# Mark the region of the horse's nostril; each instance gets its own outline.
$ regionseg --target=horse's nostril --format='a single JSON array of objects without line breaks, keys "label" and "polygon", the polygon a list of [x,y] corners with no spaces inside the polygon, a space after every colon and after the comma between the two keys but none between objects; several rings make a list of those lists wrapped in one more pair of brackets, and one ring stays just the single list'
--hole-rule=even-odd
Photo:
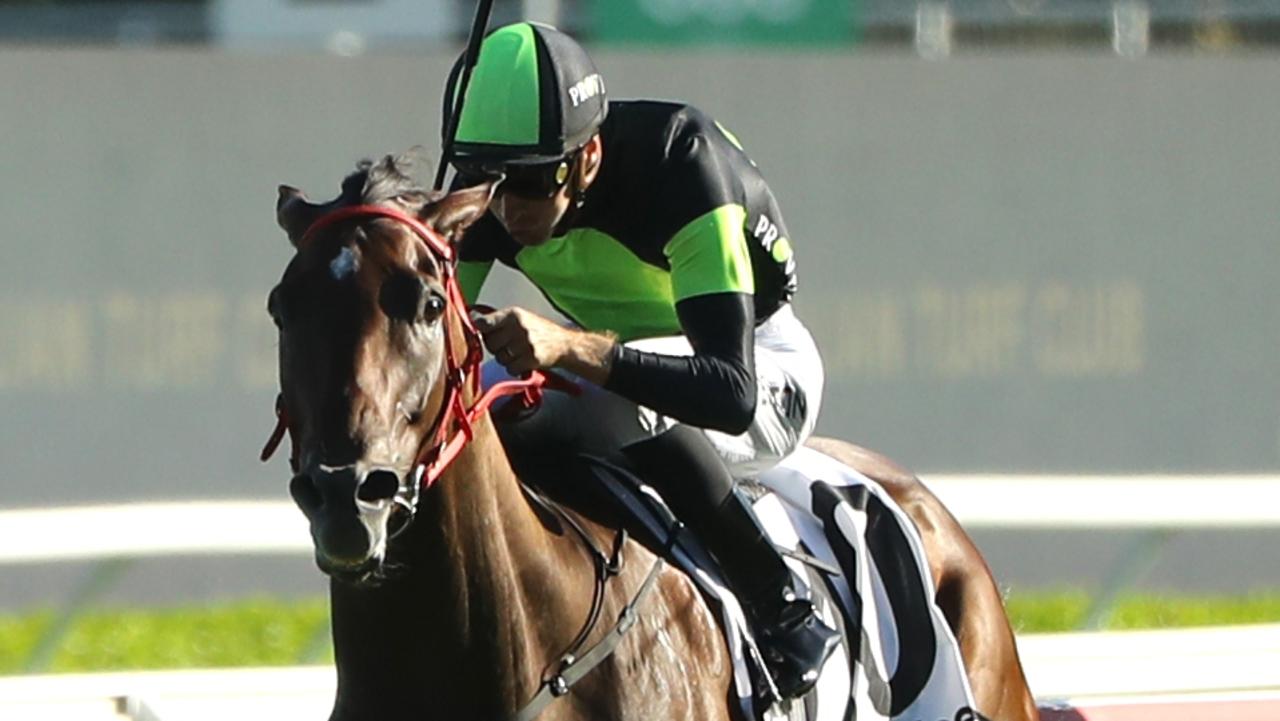
[{"label": "horse's nostril", "polygon": [[305,514],[309,514],[321,508],[324,504],[322,496],[311,477],[305,474],[299,474],[292,479],[289,486],[290,493],[299,507]]},{"label": "horse's nostril", "polygon": [[399,478],[394,472],[387,470],[374,470],[369,473],[357,489],[357,496],[360,501],[371,503],[394,498],[399,489]]}]

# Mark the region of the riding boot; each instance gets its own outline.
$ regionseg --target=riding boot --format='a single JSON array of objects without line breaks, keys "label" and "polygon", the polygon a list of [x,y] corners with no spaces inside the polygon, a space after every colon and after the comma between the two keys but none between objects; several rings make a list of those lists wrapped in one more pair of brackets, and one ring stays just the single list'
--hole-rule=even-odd
[{"label": "riding boot", "polygon": [[811,601],[797,597],[790,572],[776,548],[765,534],[749,504],[736,492],[731,492],[721,502],[710,525],[718,526],[715,532],[701,536],[716,557],[743,605],[754,631],[759,648],[782,698],[798,698],[813,688],[823,665],[839,645],[840,635],[819,618]]}]

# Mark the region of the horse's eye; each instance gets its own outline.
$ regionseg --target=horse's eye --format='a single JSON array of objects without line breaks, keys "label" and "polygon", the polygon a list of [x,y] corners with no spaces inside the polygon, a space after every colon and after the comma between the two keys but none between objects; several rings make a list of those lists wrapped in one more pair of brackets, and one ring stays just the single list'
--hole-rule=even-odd
[{"label": "horse's eye", "polygon": [[407,322],[415,322],[420,320],[433,321],[444,311],[445,302],[439,293],[430,288],[421,277],[407,273],[398,273],[388,278],[383,284],[379,293],[379,303],[384,313],[391,319]]},{"label": "horse's eye", "polygon": [[432,291],[428,296],[426,303],[424,305],[424,319],[430,322],[434,321],[440,317],[444,312],[447,306],[445,299],[440,295]]}]

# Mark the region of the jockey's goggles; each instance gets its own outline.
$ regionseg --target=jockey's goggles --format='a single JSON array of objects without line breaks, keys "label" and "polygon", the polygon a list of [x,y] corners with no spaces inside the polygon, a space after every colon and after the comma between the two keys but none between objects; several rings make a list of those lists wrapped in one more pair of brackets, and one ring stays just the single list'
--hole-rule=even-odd
[{"label": "jockey's goggles", "polygon": [[462,187],[471,187],[485,182],[500,181],[497,191],[531,199],[544,199],[551,198],[564,187],[572,175],[572,169],[582,149],[578,148],[562,158],[548,162],[527,164],[510,162],[457,159],[453,163]]}]

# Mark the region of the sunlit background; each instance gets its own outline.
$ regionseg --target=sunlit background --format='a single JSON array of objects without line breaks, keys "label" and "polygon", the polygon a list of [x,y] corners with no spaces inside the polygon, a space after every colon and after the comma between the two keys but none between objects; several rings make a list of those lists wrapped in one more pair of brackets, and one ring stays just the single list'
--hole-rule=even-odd
[{"label": "sunlit background", "polygon": [[[799,261],[798,311],[816,334],[829,374],[819,431],[883,451],[925,477],[973,473],[1069,476],[1190,475],[1206,509],[1249,505],[1214,488],[1218,476],[1280,471],[1280,9],[1275,0],[498,0],[493,23],[539,19],[574,32],[591,50],[613,97],[680,98],[705,108],[742,140],[780,198]],[[0,0],[0,509],[192,499],[287,500],[285,459],[259,464],[256,454],[273,425],[275,345],[264,299],[291,253],[273,218],[277,184],[288,183],[326,200],[359,159],[423,145],[429,159],[439,152],[440,92],[475,12],[470,0]],[[303,552],[0,565],[0,673],[89,667],[100,650],[108,667],[134,664],[129,648],[104,651],[119,609],[256,608],[261,617],[293,619],[266,662],[288,664],[325,656],[323,579]],[[1052,592],[1070,607],[1065,626],[1085,624],[1091,602],[1124,589],[1167,597],[1275,598],[1280,585],[1280,531],[1257,527],[1147,531],[980,528],[973,532],[1011,600]],[[489,280],[487,302],[543,305],[523,280],[507,272]],[[92,546],[97,530],[60,522],[22,539],[32,550],[57,538]],[[1244,619],[1280,621],[1277,604]],[[189,640],[181,642],[217,646],[217,631]],[[232,652],[199,663],[238,663]]]}]

